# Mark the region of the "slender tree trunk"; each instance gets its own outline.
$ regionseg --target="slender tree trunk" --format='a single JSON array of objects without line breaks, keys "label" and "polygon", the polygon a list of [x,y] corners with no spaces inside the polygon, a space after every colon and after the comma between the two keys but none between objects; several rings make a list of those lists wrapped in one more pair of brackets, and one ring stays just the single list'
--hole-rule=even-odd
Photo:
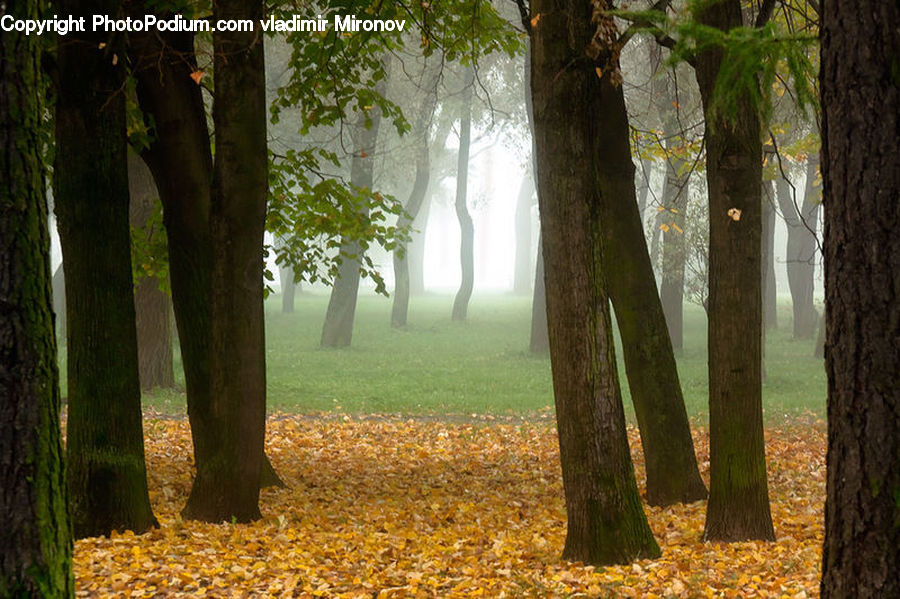
[{"label": "slender tree trunk", "polygon": [[[321,346],[326,347],[347,347],[351,345],[360,278],[360,270],[362,250],[358,242],[342,240],[341,251],[342,258],[332,290],[321,335]],[[365,128],[366,115],[361,113],[353,133],[355,151],[351,164],[351,182],[355,187],[372,189],[374,177],[374,157],[381,117],[380,109],[374,109],[369,116],[370,126]],[[386,88],[386,80],[382,79],[379,83],[377,93],[384,95]],[[365,208],[362,217],[368,217],[368,208]]]},{"label": "slender tree trunk", "polygon": [[819,320],[816,342],[813,355],[818,358],[825,358],[826,324],[826,316],[824,310]]},{"label": "slender tree trunk", "polygon": [[[756,109],[745,99],[739,100],[737,117],[727,121],[710,107],[723,56],[722,49],[709,49],[698,54],[696,72],[707,123],[706,143],[710,225],[708,315],[710,410],[710,492],[704,537],[708,541],[773,540],[774,534],[768,498],[761,400],[762,303],[761,292],[761,208],[762,152],[759,117]],[[724,30],[743,25],[739,0],[725,0],[708,6],[698,14],[700,23]]]},{"label": "slender tree trunk", "polygon": [[[251,32],[216,32],[213,39],[216,97],[213,112],[216,134],[216,153],[210,209],[212,265],[210,380],[212,421],[220,438],[209,461],[200,462],[185,512],[188,517],[214,522],[233,520],[248,522],[259,518],[258,498],[263,466],[266,402],[263,294],[263,244],[267,190],[266,111],[263,42],[258,34]],[[214,6],[214,19],[261,19],[263,12],[262,2],[219,0]]]},{"label": "slender tree trunk", "polygon": [[776,214],[771,182],[764,182],[762,195],[762,231],[761,235],[762,253],[762,269],[763,319],[765,329],[777,329],[777,286],[775,272],[774,244],[775,238]]},{"label": "slender tree trunk", "polygon": [[[174,387],[173,347],[171,314],[172,308],[170,295],[160,289],[160,280],[155,276],[142,276],[135,282],[134,293],[138,347],[139,374],[142,390]],[[131,227],[141,238],[140,243],[150,244],[165,232],[152,230],[147,224],[155,210],[159,196],[151,173],[140,157],[129,151],[128,158],[128,168],[130,201],[129,218]]]},{"label": "slender tree trunk", "polygon": [[542,239],[539,237],[535,275],[535,282],[533,294],[532,313],[530,337],[530,352],[535,355],[547,355],[550,350],[547,317],[544,265],[542,246]]},{"label": "slender tree trunk", "polygon": [[777,179],[777,191],[780,209],[787,226],[788,234],[786,256],[789,288],[792,296],[793,314],[793,335],[795,339],[812,339],[820,316],[814,306],[814,278],[816,246],[815,233],[820,203],[817,190],[814,185],[818,160],[811,157],[808,162],[806,188],[802,201],[802,206],[798,206],[795,200],[795,189],[783,178]]},{"label": "slender tree trunk", "polygon": [[[191,427],[195,467],[213,459],[222,435],[217,431],[211,415],[210,374],[211,315],[210,310],[212,260],[209,216],[213,165],[205,110],[200,87],[189,77],[197,68],[193,45],[193,33],[132,33],[129,38],[140,105],[145,114],[152,116],[157,135],[142,155],[154,176],[163,206],[168,245],[172,298],[186,384],[187,408]],[[262,486],[284,486],[267,459],[264,463]]]},{"label": "slender tree trunk", "polygon": [[637,558],[659,556],[659,550],[643,513],[629,453],[615,359],[606,283],[601,263],[603,230],[601,200],[594,168],[603,162],[598,139],[602,136],[597,117],[604,92],[592,62],[583,58],[595,28],[589,3],[573,0],[537,0],[531,4],[532,15],[542,15],[532,33],[533,83],[540,205],[550,347],[568,526],[563,558],[594,564],[625,563]]},{"label": "slender tree trunk", "polygon": [[[663,211],[657,213],[662,225],[666,227],[666,231],[660,231],[662,262],[661,266],[660,299],[673,349],[683,349],[683,313],[685,274],[685,268],[687,256],[687,247],[684,230],[687,225],[685,217],[689,197],[688,190],[688,178],[681,172],[686,163],[673,152],[666,164],[667,169],[663,202]],[[676,134],[672,126],[667,137]]]},{"label": "slender tree trunk", "polygon": [[281,283],[282,295],[282,313],[289,314],[294,312],[295,297],[296,291],[296,285],[294,279],[294,273],[292,267],[279,267],[279,275]]},{"label": "slender tree trunk", "polygon": [[595,162],[598,180],[603,242],[604,270],[621,337],[627,375],[640,431],[647,472],[647,499],[651,505],[666,505],[705,498],[707,493],[698,469],[689,425],[665,317],[651,266],[635,196],[633,164],[631,160],[629,126],[622,87],[610,84],[604,77],[594,109],[597,123]]},{"label": "slender tree trunk", "polygon": [[867,598],[900,597],[900,384],[900,224],[900,7],[897,2],[828,2],[822,4],[821,25],[822,168],[825,212],[826,366],[828,377],[828,428],[827,489],[821,594],[824,599],[843,597]]},{"label": "slender tree trunk", "polygon": [[460,135],[457,168],[455,209],[461,232],[460,250],[461,278],[460,287],[454,301],[452,312],[452,321],[466,321],[468,305],[474,286],[474,225],[467,204],[468,197],[467,189],[471,131],[471,114],[472,88],[474,84],[474,71],[472,67],[467,67],[464,90],[461,99]]},{"label": "slender tree trunk", "polygon": [[[56,115],[55,207],[66,270],[68,378],[67,458],[73,532],[77,538],[110,534],[114,529],[142,532],[157,524],[149,503],[144,455],[128,214],[129,204],[125,131],[124,66],[113,64],[112,55],[122,52],[117,44],[106,45],[101,53],[97,48],[109,41],[104,33],[73,33],[62,39],[58,49],[59,81]],[[61,13],[90,18],[91,13],[118,14],[121,2],[90,3],[68,0],[58,5]]]},{"label": "slender tree trunk", "polygon": [[[60,399],[56,344],[51,298],[50,240],[42,158],[43,85],[40,64],[42,44],[38,36],[5,31],[0,36],[0,180],[0,332],[0,518],[0,597],[73,597],[72,542],[68,511],[64,460],[59,423]],[[40,19],[39,2],[12,0],[5,4],[4,13],[18,19]]]},{"label": "slender tree trunk", "polygon": [[516,242],[515,257],[514,283],[513,290],[517,295],[524,295],[530,293],[532,289],[531,278],[532,274],[531,259],[532,253],[531,234],[531,209],[533,204],[534,190],[533,178],[529,172],[523,176],[520,186],[515,215],[515,238]]},{"label": "slender tree trunk", "polygon": [[66,331],[65,312],[66,312],[65,289],[65,281],[64,264],[60,263],[52,277],[53,310],[55,315],[56,333],[58,338],[65,339]]}]

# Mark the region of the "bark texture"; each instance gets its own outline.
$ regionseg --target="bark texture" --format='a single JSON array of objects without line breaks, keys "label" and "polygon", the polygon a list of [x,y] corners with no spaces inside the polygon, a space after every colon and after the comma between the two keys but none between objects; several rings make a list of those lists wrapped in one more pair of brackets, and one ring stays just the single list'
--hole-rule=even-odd
[{"label": "bark texture", "polygon": [[[56,118],[55,210],[66,269],[68,375],[67,459],[73,530],[76,538],[109,534],[114,530],[144,531],[157,524],[149,503],[145,466],[130,253],[129,206],[125,128],[124,69],[111,58],[122,49],[102,32],[67,34],[58,45],[59,80]],[[92,3],[69,0],[59,4],[60,13],[89,18],[95,12],[118,15],[121,2]]]},{"label": "bark texture", "polygon": [[658,556],[659,550],[642,511],[625,432],[624,415],[618,382],[605,277],[601,265],[603,224],[601,202],[594,166],[600,162],[598,104],[602,91],[595,64],[584,55],[594,32],[590,3],[574,0],[537,0],[531,4],[532,15],[541,15],[540,24],[532,32],[533,83],[539,195],[541,214],[551,360],[568,524],[563,558],[594,564],[625,563],[637,558]]},{"label": "bark texture", "polygon": [[[169,294],[160,289],[161,280],[155,276],[142,276],[135,281],[134,292],[138,346],[139,375],[142,390],[149,390],[160,387],[171,388],[175,386],[173,359],[172,318],[172,303]],[[165,232],[153,229],[153,225],[148,223],[155,210],[159,196],[151,173],[141,158],[130,151],[128,157],[128,169],[130,200],[129,219],[134,235],[141,236],[140,243],[152,244]]]},{"label": "bark texture", "polygon": [[[197,473],[185,511],[186,516],[212,522],[233,520],[245,522],[260,518],[258,500],[264,456],[266,402],[263,294],[263,243],[267,190],[266,112],[263,41],[257,32],[216,32],[213,39],[216,96],[213,113],[216,135],[216,153],[210,209],[212,261],[211,291],[210,420],[219,438],[207,461],[197,463]],[[213,4],[214,19],[262,19],[263,3],[221,0]]]},{"label": "bark texture", "polygon": [[825,214],[826,368],[828,379],[828,428],[827,489],[821,594],[825,598],[900,597],[900,367],[900,240],[896,234],[900,223],[900,5],[896,2],[826,2],[821,17],[822,165]]},{"label": "bark texture", "polygon": [[[706,119],[707,174],[710,224],[708,318],[710,418],[710,491],[704,538],[711,541],[774,540],[774,534],[768,498],[761,399],[762,319],[761,276],[761,211],[762,151],[758,111],[743,98],[739,100],[736,117],[729,119],[712,110],[714,90],[723,57],[722,49],[710,49],[698,54],[695,68]],[[724,0],[707,5],[698,15],[700,23],[726,31],[742,25],[740,0]]]},{"label": "bark texture", "polygon": [[474,69],[468,66],[465,81],[465,86],[461,98],[460,128],[456,183],[455,209],[461,232],[460,245],[461,284],[455,297],[451,316],[454,321],[466,321],[468,305],[474,288],[474,225],[467,206],[468,195],[467,191],[469,158],[471,135],[471,114],[472,90],[474,83]]},{"label": "bark texture", "polygon": [[[41,39],[6,31],[0,35],[0,180],[0,308],[0,597],[73,597],[72,546],[59,418],[60,405],[59,378],[51,295],[50,242],[41,137],[43,84],[40,68]],[[39,18],[39,2],[13,0],[5,5],[5,13],[21,19]]]}]

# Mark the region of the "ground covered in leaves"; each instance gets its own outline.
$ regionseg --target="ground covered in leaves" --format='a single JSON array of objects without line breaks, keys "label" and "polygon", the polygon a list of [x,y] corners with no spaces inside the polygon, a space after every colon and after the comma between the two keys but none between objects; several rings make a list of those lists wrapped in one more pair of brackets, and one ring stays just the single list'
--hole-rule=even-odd
[{"label": "ground covered in leaves", "polygon": [[[556,435],[547,413],[530,421],[502,422],[485,419],[430,420],[426,419],[277,416],[269,421],[267,451],[289,488],[262,492],[263,520],[251,525],[213,525],[182,521],[177,514],[187,498],[191,477],[190,433],[186,420],[147,418],[145,429],[151,500],[162,527],[139,537],[128,533],[76,542],[75,569],[79,596],[469,597],[599,596],[650,597],[805,597],[817,594],[823,526],[825,431],[820,420],[792,420],[767,430],[769,481],[777,543],[708,544],[701,542],[706,502],[663,509],[647,508],[648,518],[664,554],[660,560],[642,560],[623,567],[594,568],[559,560],[565,538],[565,518]],[[708,475],[707,431],[699,429],[695,439],[704,477]],[[636,430],[629,430],[639,481],[643,481],[642,459]]]}]

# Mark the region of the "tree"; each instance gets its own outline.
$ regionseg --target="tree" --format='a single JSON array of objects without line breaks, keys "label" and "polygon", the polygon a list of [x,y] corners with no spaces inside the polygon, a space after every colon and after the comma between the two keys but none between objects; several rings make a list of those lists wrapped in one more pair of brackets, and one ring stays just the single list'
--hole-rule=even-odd
[{"label": "tree", "polygon": [[600,161],[598,108],[611,87],[612,68],[599,78],[596,69],[610,66],[585,58],[595,31],[612,26],[606,15],[593,22],[591,4],[578,0],[539,0],[532,3],[530,15],[524,14],[523,24],[532,28],[532,87],[534,98],[539,193],[550,349],[568,523],[564,558],[595,564],[623,563],[639,557],[655,557],[660,554],[641,507],[629,451],[616,367],[605,275],[601,263],[603,226],[600,191],[596,183],[595,166]]},{"label": "tree", "polygon": [[900,224],[900,40],[900,7],[897,3],[829,2],[822,4],[820,41],[821,45],[822,167],[825,214],[826,366],[828,381],[828,426],[827,491],[821,591],[823,597],[896,597],[900,595],[900,474],[897,464],[900,446],[900,244],[896,232]]},{"label": "tree", "polygon": [[[212,522],[232,520],[246,522],[260,518],[258,499],[264,460],[266,397],[263,288],[263,246],[268,188],[265,79],[263,41],[256,32],[215,32],[213,39],[216,97],[213,109],[216,143],[210,210],[210,231],[212,255],[210,379],[211,423],[220,437],[207,462],[197,464],[197,473],[185,511],[186,516]],[[220,0],[214,4],[213,20],[250,19],[257,23],[263,17],[263,2]]]},{"label": "tree", "polygon": [[[68,376],[68,405],[67,434],[68,480],[74,536],[78,537],[105,535],[114,530],[130,529],[140,533],[157,524],[149,503],[144,455],[128,215],[129,203],[125,133],[124,64],[121,45],[101,32],[86,31],[63,36],[58,47],[58,82],[56,112],[55,208],[66,270]],[[61,13],[90,18],[91,13],[118,14],[122,2],[87,3],[80,0],[64,0],[58,7]]]},{"label": "tree", "polygon": [[[0,37],[0,171],[4,179],[0,189],[0,337],[0,464],[0,597],[74,597],[71,532],[66,502],[67,496],[63,453],[59,423],[60,400],[56,345],[52,308],[48,221],[42,148],[44,144],[40,37],[5,31]],[[42,4],[34,1],[12,0],[5,5],[4,13],[18,19],[39,19]]]},{"label": "tree", "polygon": [[467,66],[464,75],[464,84],[460,107],[459,144],[456,179],[455,209],[461,232],[460,245],[461,280],[460,287],[455,297],[452,312],[452,321],[462,321],[466,320],[468,304],[472,294],[474,285],[474,227],[467,203],[468,196],[467,189],[471,132],[473,86],[475,81],[474,67]]},{"label": "tree", "polygon": [[[710,492],[704,536],[708,540],[733,541],[752,539],[774,540],[774,534],[768,498],[761,400],[762,303],[761,298],[761,210],[762,152],[759,110],[746,95],[739,99],[733,115],[728,116],[716,101],[716,88],[726,56],[726,49],[714,45],[698,53],[695,60],[695,73],[701,94],[706,122],[707,177],[709,200],[709,288],[708,307],[710,438]],[[697,23],[723,31],[743,26],[740,0],[721,0],[703,5],[697,14]]]},{"label": "tree", "polygon": [[[163,289],[168,286],[167,261],[159,258],[166,252],[165,232],[157,212],[159,196],[151,173],[141,158],[133,152],[128,152],[128,172],[130,201],[129,218],[132,229],[132,252],[135,259],[135,273],[134,298],[138,346],[139,375],[142,389],[147,390],[159,387],[174,388],[173,346],[171,314],[172,310],[171,296]],[[162,263],[165,268],[157,268]]]}]

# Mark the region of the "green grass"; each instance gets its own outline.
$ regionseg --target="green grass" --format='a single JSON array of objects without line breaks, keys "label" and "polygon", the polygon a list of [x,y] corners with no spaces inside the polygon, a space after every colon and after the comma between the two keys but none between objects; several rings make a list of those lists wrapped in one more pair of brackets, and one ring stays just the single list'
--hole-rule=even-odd
[{"label": "green grass", "polygon": [[[339,350],[319,348],[319,339],[328,297],[322,292],[297,295],[295,314],[281,314],[279,296],[267,301],[267,335],[268,403],[270,411],[299,412],[341,411],[348,413],[396,413],[412,415],[524,415],[549,408],[553,403],[549,358],[532,357],[527,351],[530,322],[530,299],[503,295],[476,295],[471,302],[467,323],[450,322],[452,296],[430,295],[412,298],[408,329],[397,330],[390,328],[390,299],[365,294],[360,297],[352,348]],[[767,420],[810,412],[824,418],[825,378],[822,360],[812,357],[812,342],[792,341],[790,333],[790,304],[780,306],[781,329],[767,334],[767,377],[763,390]],[[685,348],[678,353],[679,372],[690,417],[703,421],[707,416],[706,319],[701,308],[685,305]],[[159,390],[144,396],[145,405],[166,413],[184,413],[184,393]],[[628,417],[633,421],[624,370],[619,364]]]}]

